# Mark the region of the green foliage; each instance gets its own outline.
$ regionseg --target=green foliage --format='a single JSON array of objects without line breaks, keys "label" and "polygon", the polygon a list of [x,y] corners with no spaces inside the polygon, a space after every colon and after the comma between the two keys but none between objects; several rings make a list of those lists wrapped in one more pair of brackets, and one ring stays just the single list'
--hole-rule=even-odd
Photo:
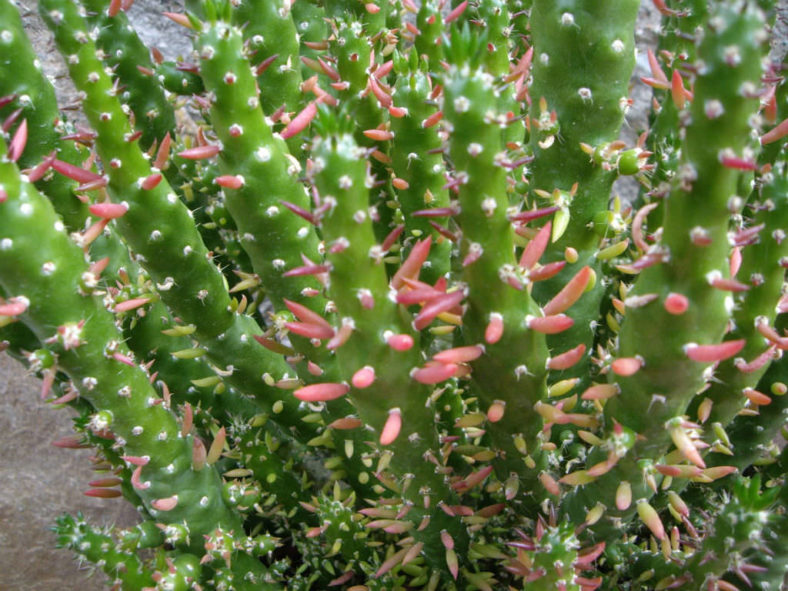
[{"label": "green foliage", "polygon": [[[122,0],[40,0],[39,8],[63,55],[91,130],[74,130],[38,65],[12,0],[0,1],[0,346],[41,376],[48,403],[74,407],[76,436],[57,441],[59,447],[94,447],[97,478],[87,495],[136,504],[142,521],[132,529],[96,528],[79,516],[62,516],[56,526],[57,544],[104,571],[119,589],[460,590],[777,589],[783,581],[788,546],[786,452],[777,441],[786,428],[788,319],[785,273],[788,257],[788,97],[784,65],[766,56],[775,9],[769,1],[655,3],[663,16],[659,46],[646,54],[653,97],[650,123],[634,146],[619,138],[629,103],[638,2],[597,0],[444,2],[188,1],[186,15],[171,15],[194,41],[191,63],[170,63],[141,44]],[[633,194],[622,200],[614,182],[635,178]]]}]

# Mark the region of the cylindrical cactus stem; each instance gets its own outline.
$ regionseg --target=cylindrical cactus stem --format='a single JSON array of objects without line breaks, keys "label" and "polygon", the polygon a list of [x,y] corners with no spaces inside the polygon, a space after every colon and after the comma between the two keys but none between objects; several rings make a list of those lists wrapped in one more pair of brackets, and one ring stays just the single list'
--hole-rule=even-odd
[{"label": "cylindrical cactus stem", "polygon": [[[300,109],[302,92],[300,88],[302,81],[299,59],[299,36],[289,3],[276,2],[272,0],[258,1],[244,0],[233,4],[232,17],[234,24],[242,29],[247,42],[252,66],[257,68],[266,62],[266,66],[257,76],[260,89],[260,101],[263,111],[267,114],[271,114],[284,105],[286,111],[296,114]],[[266,61],[276,56],[272,62]]]},{"label": "cylindrical cactus stem", "polygon": [[[580,145],[585,144],[600,149],[617,139],[628,103],[628,84],[634,65],[634,27],[639,4],[638,0],[624,0],[604,6],[593,0],[576,0],[558,3],[548,0],[535,0],[529,17],[533,51],[532,65],[533,81],[529,90],[533,105],[528,120],[534,160],[531,164],[531,187],[552,195],[552,200],[545,202],[540,198],[540,206],[559,206],[552,219],[552,237],[545,256],[547,262],[561,261],[568,246],[577,251],[577,265],[589,265],[597,274],[601,274],[601,266],[595,255],[600,240],[594,228],[595,216],[607,212],[612,186],[617,174],[616,168],[595,163]],[[599,317],[600,302],[604,294],[603,283],[599,280],[574,309],[575,325],[564,333],[548,338],[551,349],[562,352],[583,342],[590,350],[594,334],[589,324]],[[533,295],[537,302],[544,304],[559,292],[576,271],[568,265],[553,278],[535,285]],[[570,375],[587,375],[590,364],[587,357],[570,370]]]},{"label": "cylindrical cactus stem", "polygon": [[[445,75],[442,108],[449,133],[449,156],[453,165],[454,191],[458,194],[457,221],[462,230],[461,256],[463,261],[462,279],[467,285],[469,306],[463,318],[463,340],[469,345],[480,345],[485,353],[472,362],[474,382],[485,411],[499,400],[505,408],[502,416],[488,432],[501,456],[498,460],[499,477],[507,478],[512,471],[534,483],[537,473],[532,462],[539,453],[538,435],[542,428],[542,421],[534,412],[534,405],[547,396],[545,384],[547,352],[544,332],[529,326],[531,319],[547,320],[524,288],[529,281],[529,269],[520,268],[515,258],[513,229],[507,215],[506,170],[498,160],[503,150],[497,103],[491,77],[472,58],[479,50],[468,36],[457,34],[445,50],[453,63]],[[486,388],[484,384],[498,384],[493,388]]]},{"label": "cylindrical cactus stem", "polygon": [[[138,492],[150,514],[165,523],[188,521],[192,536],[188,544],[195,550],[201,548],[202,535],[217,527],[239,530],[240,522],[223,503],[218,475],[209,466],[197,471],[192,467],[192,437],[181,437],[175,419],[162,405],[145,372],[134,364],[128,365],[129,354],[114,324],[114,319],[99,300],[79,292],[83,275],[87,270],[81,249],[70,240],[49,202],[21,178],[14,164],[7,161],[0,164],[0,180],[6,199],[0,205],[0,266],[3,270],[0,280],[5,291],[26,308],[17,315],[42,341],[50,344],[60,370],[69,375],[81,393],[98,411],[95,416],[96,428],[108,428],[115,434],[117,444],[128,457],[139,458],[141,477]],[[6,143],[0,139],[0,153],[6,153]]]},{"label": "cylindrical cactus stem", "polygon": [[419,56],[425,57],[430,68],[434,68],[443,58],[442,37],[444,30],[443,14],[440,7],[442,3],[438,0],[425,0],[419,3],[416,18],[416,26],[418,33],[413,41]]},{"label": "cylindrical cactus stem", "polygon": [[155,66],[148,49],[140,39],[124,11],[119,11],[110,16],[109,12],[111,3],[107,0],[81,0],[81,4],[87,9],[89,25],[97,31],[95,41],[107,66],[111,68],[118,83],[123,89],[119,96],[124,104],[128,105],[134,117],[134,128],[142,133],[139,142],[143,150],[147,150],[154,142],[159,143],[169,133],[173,133],[175,126],[175,115],[173,105],[168,101],[159,79],[154,74]]},{"label": "cylindrical cactus stem", "polygon": [[757,476],[751,479],[741,479],[733,486],[733,495],[727,496],[708,521],[707,533],[682,565],[681,573],[691,573],[694,581],[705,583],[703,587],[715,589],[728,589],[734,586],[731,581],[762,589],[779,588],[785,581],[785,567],[788,549],[785,543],[785,535],[788,519],[785,514],[777,509],[781,503],[777,502],[779,487],[761,491],[761,478]]},{"label": "cylindrical cactus stem", "polygon": [[[450,233],[447,223],[450,218],[446,215],[450,202],[444,176],[446,169],[440,149],[441,142],[437,132],[441,113],[434,101],[428,100],[434,85],[429,77],[419,69],[418,59],[414,51],[409,58],[401,57],[394,62],[398,75],[394,93],[397,107],[407,110],[403,117],[391,117],[392,146],[391,155],[391,167],[399,181],[394,185],[404,225],[404,255],[408,254],[415,241],[433,236],[433,244],[421,276],[422,280],[432,284],[449,272],[452,239],[440,234],[439,227]],[[436,218],[429,210],[444,213]]]},{"label": "cylindrical cactus stem", "polygon": [[[329,35],[325,11],[321,2],[294,2],[290,8],[291,12],[299,37],[300,44],[299,53],[301,57],[305,57],[312,60],[316,60],[321,51],[321,47],[325,46]],[[301,66],[302,79],[312,76],[312,71],[302,61]]]},{"label": "cylindrical cactus stem", "polygon": [[[295,311],[298,322],[292,324],[291,341],[295,350],[305,358],[313,372],[304,369],[300,374],[306,382],[332,382],[340,379],[335,356],[326,346],[316,347],[308,329],[324,330],[323,341],[331,340],[336,331],[325,318],[319,325],[297,316],[301,306],[321,317],[328,316],[328,303],[321,293],[322,287],[314,275],[293,275],[305,266],[303,257],[320,265],[323,259],[316,230],[323,212],[317,210],[313,213],[310,200],[302,186],[291,181],[301,168],[279,135],[274,135],[265,120],[257,100],[256,84],[247,61],[243,56],[240,31],[225,22],[217,21],[205,25],[197,43],[197,51],[202,57],[201,72],[206,86],[214,95],[211,118],[223,147],[220,157],[225,179],[236,179],[238,183],[224,188],[226,202],[242,236],[242,243],[276,312]],[[331,406],[324,422],[329,423],[355,412],[349,404],[338,402]],[[339,446],[347,439],[353,439],[360,449],[363,445],[363,436],[354,432],[349,438],[336,432],[335,443]],[[357,482],[362,468],[358,462],[344,462],[353,482]]]},{"label": "cylindrical cactus stem", "polygon": [[[153,586],[152,570],[141,561],[134,549],[122,548],[110,533],[88,523],[81,514],[75,515],[64,514],[58,518],[53,530],[57,538],[57,547],[75,550],[79,560],[101,565],[102,570],[106,573],[112,583],[119,585],[123,589],[139,589]],[[200,559],[193,557],[196,564]]]},{"label": "cylindrical cactus stem", "polygon": [[[725,428],[725,435],[734,455],[720,454],[709,454],[706,458],[708,465],[732,465],[741,470],[755,463],[765,463],[774,461],[774,455],[779,453],[778,441],[780,436],[785,434],[788,423],[788,357],[784,353],[782,358],[773,362],[756,387],[757,390],[771,397],[772,402],[757,413],[739,415],[732,423]],[[783,314],[783,322],[776,327],[782,330],[788,329],[788,318]]]},{"label": "cylindrical cactus stem", "polygon": [[[201,59],[200,71],[207,88],[212,94],[211,122],[223,146],[219,156],[222,175],[216,179],[222,185],[227,206],[237,224],[243,246],[251,258],[251,262],[276,310],[285,310],[284,299],[300,303],[321,314],[325,311],[325,299],[319,296],[304,295],[320,291],[321,286],[314,275],[290,276],[286,273],[304,265],[303,256],[320,263],[319,240],[315,227],[318,215],[311,221],[301,216],[312,217],[310,200],[304,188],[292,180],[300,171],[300,164],[290,154],[285,142],[266,123],[249,63],[245,58],[240,30],[225,21],[206,23],[195,45]],[[301,212],[302,216],[292,214],[288,208]]]},{"label": "cylindrical cactus stem", "polygon": [[315,394],[327,399],[347,393],[355,406],[361,420],[375,432],[383,453],[392,450],[391,465],[394,471],[394,481],[403,487],[403,498],[414,504],[406,520],[416,523],[429,514],[429,524],[421,531],[410,531],[417,539],[423,541],[425,554],[437,564],[446,564],[445,550],[437,533],[445,528],[462,548],[466,539],[458,521],[435,507],[440,503],[449,503],[455,496],[448,488],[436,465],[439,447],[431,413],[423,411],[433,381],[426,377],[418,347],[414,345],[418,338],[408,323],[408,314],[388,298],[389,288],[384,266],[374,255],[377,245],[368,211],[367,169],[363,149],[358,147],[349,133],[335,131],[338,122],[329,113],[320,120],[326,132],[314,143],[312,176],[321,203],[326,205],[326,213],[321,223],[331,266],[329,294],[335,302],[338,315],[352,331],[346,341],[335,350],[342,375],[353,376],[349,383],[308,386],[295,394],[301,396]]},{"label": "cylindrical cactus stem", "polygon": [[[16,97],[0,109],[0,123],[13,114],[16,109],[23,108],[16,120],[26,120],[28,138],[26,146],[18,161],[20,167],[33,169],[56,150],[58,159],[73,164],[78,164],[89,157],[87,151],[80,151],[76,142],[60,141],[60,135],[66,133],[66,127],[60,116],[53,87],[43,72],[38,59],[26,35],[16,6],[9,0],[1,0],[0,5],[0,21],[2,29],[0,41],[0,98]],[[78,183],[61,175],[51,175],[44,169],[41,178],[35,180],[33,172],[29,173],[39,189],[45,191],[62,217],[69,230],[78,231],[87,213],[87,206],[75,196],[74,190]]]},{"label": "cylindrical cactus stem", "polygon": [[[617,140],[628,100],[628,84],[634,65],[634,27],[639,3],[635,0],[620,0],[613,9],[590,0],[575,0],[559,3],[543,0],[535,0],[531,13],[531,32],[534,51],[530,92],[534,109],[530,117],[530,136],[535,158],[531,166],[533,187],[549,192],[558,189],[567,194],[576,182],[578,193],[561,205],[561,214],[556,213],[553,244],[547,249],[552,259],[558,258],[567,245],[584,252],[595,249],[598,238],[588,225],[597,213],[606,211],[615,171],[596,166],[581,147],[581,142],[595,147]],[[566,229],[559,235],[560,224]],[[545,104],[547,112],[540,112]]]},{"label": "cylindrical cactus stem", "polygon": [[[636,498],[648,498],[652,493],[641,477],[641,472],[654,474],[653,465],[667,450],[672,440],[688,461],[702,467],[702,461],[693,451],[685,415],[690,400],[711,380],[710,364],[736,355],[745,343],[725,336],[731,313],[727,280],[729,245],[727,238],[730,200],[736,193],[739,176],[737,163],[748,155],[743,154],[757,104],[753,94],[761,75],[763,24],[758,11],[745,2],[716,7],[709,21],[712,25],[703,37],[697,52],[703,67],[697,68],[692,106],[685,130],[680,171],[665,205],[664,228],[661,243],[644,256],[657,257],[641,273],[627,299],[630,303],[620,334],[616,360],[608,360],[610,375],[621,391],[605,402],[604,412],[612,431],[623,426],[639,436],[633,447],[609,472],[574,491],[578,498],[613,505],[612,498],[620,481],[631,481]],[[672,293],[682,295],[688,305],[683,314],[674,314],[671,305],[664,305]],[[709,103],[718,101],[720,108],[709,111]]]},{"label": "cylindrical cactus stem", "polygon": [[[96,50],[74,5],[60,0],[49,0],[39,3],[43,18],[54,31],[56,40],[63,54],[77,56],[68,63],[74,82],[85,94],[83,107],[97,134],[96,147],[107,167],[110,193],[120,200],[125,212],[117,221],[118,227],[155,283],[164,302],[184,323],[195,325],[194,337],[201,342],[210,358],[239,390],[255,394],[263,407],[273,414],[274,404],[278,402],[277,422],[300,431],[309,431],[295,402],[272,387],[273,383],[289,374],[290,370],[283,359],[264,350],[251,337],[262,332],[251,317],[235,313],[221,273],[212,262],[188,211],[164,179],[152,168],[135,142],[126,117],[112,89],[112,83],[94,54]],[[207,151],[213,154],[219,147],[203,146],[186,153],[186,157],[205,157]]]},{"label": "cylindrical cactus stem", "polygon": [[742,228],[732,239],[739,242],[731,256],[731,274],[738,283],[736,288],[743,290],[731,294],[735,302],[732,318],[734,327],[725,338],[729,340],[746,339],[746,343],[737,355],[720,363],[715,372],[715,379],[707,390],[697,397],[697,404],[692,404],[698,419],[709,424],[720,422],[724,427],[745,407],[756,408],[768,404],[769,392],[761,392],[756,389],[759,380],[779,354],[788,348],[788,340],[777,331],[774,325],[777,315],[775,302],[779,301],[784,288],[785,274],[784,261],[788,259],[788,238],[784,235],[788,224],[788,180],[783,172],[785,164],[781,163],[769,177],[751,205],[754,214],[748,228]]},{"label": "cylindrical cactus stem", "polygon": [[[720,9],[714,19],[717,26],[705,36],[698,51],[704,67],[699,71],[694,85],[695,95],[682,151],[683,159],[676,185],[665,203],[664,229],[660,249],[662,261],[641,271],[630,297],[657,293],[660,300],[629,308],[621,331],[618,358],[640,357],[643,361],[641,369],[632,375],[616,377],[623,393],[608,402],[605,413],[649,438],[652,430],[659,431],[664,420],[682,414],[689,400],[705,381],[705,370],[709,362],[698,361],[694,351],[698,346],[713,345],[722,339],[730,314],[725,302],[729,293],[719,281],[729,275],[728,255],[730,246],[727,238],[730,200],[736,193],[739,171],[732,159],[747,158],[744,149],[757,101],[746,93],[747,88],[756,88],[760,77],[762,22],[751,8],[741,15],[730,9]],[[688,307],[683,315],[672,314],[661,303],[672,292],[687,297]],[[735,59],[726,58],[720,47],[727,47],[736,54]],[[707,105],[717,100],[723,109],[710,112]],[[648,417],[642,413],[643,406],[652,408]]]}]

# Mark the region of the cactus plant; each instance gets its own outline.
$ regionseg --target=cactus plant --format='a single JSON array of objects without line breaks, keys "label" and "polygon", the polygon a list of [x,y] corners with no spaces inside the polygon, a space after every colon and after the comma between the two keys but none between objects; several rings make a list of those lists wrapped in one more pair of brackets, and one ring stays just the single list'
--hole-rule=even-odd
[{"label": "cactus plant", "polygon": [[[658,46],[641,53],[651,72],[641,80],[653,90],[649,124],[634,144],[620,139],[635,61],[636,0],[386,1],[190,0],[184,13],[167,13],[193,41],[193,54],[175,63],[145,48],[134,29],[127,0],[38,0],[39,8],[69,69],[89,130],[59,110],[12,0],[0,2],[0,344],[42,379],[46,402],[74,409],[76,435],[57,441],[61,447],[94,447],[103,477],[91,483],[88,496],[126,499],[139,509],[135,528],[99,528],[76,514],[57,519],[57,543],[103,570],[115,589],[471,589],[698,589],[781,588],[788,558],[787,457],[778,439],[786,430],[788,319],[785,270],[788,265],[788,96],[783,56],[768,49],[778,4],[767,0],[652,0],[662,17]],[[637,188],[622,200],[614,183],[625,176]]]}]

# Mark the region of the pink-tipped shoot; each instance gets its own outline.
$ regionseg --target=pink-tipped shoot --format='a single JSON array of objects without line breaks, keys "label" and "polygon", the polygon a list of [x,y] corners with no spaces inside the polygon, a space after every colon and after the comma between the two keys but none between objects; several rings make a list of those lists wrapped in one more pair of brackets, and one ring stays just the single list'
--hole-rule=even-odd
[{"label": "pink-tipped shoot", "polygon": [[687,297],[681,294],[671,292],[665,299],[664,303],[664,307],[667,312],[673,315],[680,315],[685,313],[689,307],[689,301]]},{"label": "pink-tipped shoot", "polygon": [[563,314],[540,317],[526,316],[526,326],[530,329],[543,334],[558,334],[572,327],[574,323],[573,319]]},{"label": "pink-tipped shoot", "polygon": [[375,371],[373,367],[369,366],[365,366],[355,372],[351,379],[351,383],[354,388],[363,389],[371,386],[375,379]]},{"label": "pink-tipped shoot", "polygon": [[404,334],[393,334],[387,338],[387,343],[393,350],[402,352],[407,351],[413,347],[414,343],[413,339],[410,335]]},{"label": "pink-tipped shoot", "polygon": [[489,344],[494,344],[498,342],[503,335],[504,326],[503,315],[494,312],[490,314],[489,321],[485,330],[485,341]]},{"label": "pink-tipped shoot", "polygon": [[705,345],[700,345],[693,343],[686,344],[683,349],[686,356],[693,361],[704,363],[715,363],[732,357],[739,353],[746,343],[746,339],[738,339],[717,344]]},{"label": "pink-tipped shoot", "polygon": [[152,507],[157,510],[165,512],[173,510],[177,506],[178,502],[178,495],[176,494],[169,497],[157,499],[151,502]]},{"label": "pink-tipped shoot", "polygon": [[411,377],[419,383],[428,385],[440,383],[451,378],[457,373],[458,366],[452,363],[442,364],[439,363],[434,365],[428,365],[424,367],[415,369],[411,373]]},{"label": "pink-tipped shoot", "polygon": [[381,432],[379,441],[381,445],[389,445],[394,442],[399,435],[402,425],[402,420],[400,408],[391,408],[389,412],[387,419]]},{"label": "pink-tipped shoot", "polygon": [[433,356],[433,359],[442,363],[467,363],[478,359],[484,352],[484,347],[480,345],[472,345],[445,350]]},{"label": "pink-tipped shoot", "polygon": [[307,402],[321,402],[333,400],[342,397],[348,392],[350,388],[347,384],[341,383],[320,383],[304,386],[294,391],[294,396],[300,400]]},{"label": "pink-tipped shoot", "polygon": [[611,365],[612,371],[617,375],[624,377],[628,377],[633,375],[639,371],[643,364],[643,360],[638,357],[630,357],[628,358],[619,358],[613,361]]}]

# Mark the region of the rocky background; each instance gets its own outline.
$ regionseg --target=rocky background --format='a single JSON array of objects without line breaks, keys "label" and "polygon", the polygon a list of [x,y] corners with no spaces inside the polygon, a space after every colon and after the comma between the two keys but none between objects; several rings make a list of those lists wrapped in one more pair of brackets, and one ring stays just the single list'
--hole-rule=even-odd
[{"label": "rocky background", "polygon": [[[93,523],[133,525],[136,519],[134,509],[120,499],[94,499],[81,495],[93,477],[88,459],[91,450],[64,450],[51,446],[52,441],[71,432],[71,418],[67,411],[53,411],[40,401],[38,380],[26,375],[24,368],[6,355],[0,353],[0,591],[90,591],[107,589],[105,576],[100,571],[91,576],[91,570],[75,562],[71,552],[54,549],[54,537],[50,530],[57,516],[64,512],[83,512]],[[182,1],[137,0],[130,13],[134,23],[147,43],[156,46],[170,59],[188,52],[189,42],[181,29],[160,15],[163,10],[182,11]],[[31,37],[46,71],[52,78],[58,91],[61,106],[72,104],[73,90],[65,73],[65,68],[46,28],[38,17],[35,0],[18,0]],[[649,75],[644,51],[639,56],[633,91],[636,102],[628,117],[624,132],[628,141],[633,142],[646,123],[645,115],[650,99],[650,89],[636,80],[640,75]],[[656,28],[660,20],[650,0],[643,0],[637,36],[640,47],[656,44]],[[784,56],[788,41],[788,0],[781,0],[782,14],[781,25],[775,32],[773,44],[777,53]],[[623,185],[616,188],[625,196],[634,187]]]}]

